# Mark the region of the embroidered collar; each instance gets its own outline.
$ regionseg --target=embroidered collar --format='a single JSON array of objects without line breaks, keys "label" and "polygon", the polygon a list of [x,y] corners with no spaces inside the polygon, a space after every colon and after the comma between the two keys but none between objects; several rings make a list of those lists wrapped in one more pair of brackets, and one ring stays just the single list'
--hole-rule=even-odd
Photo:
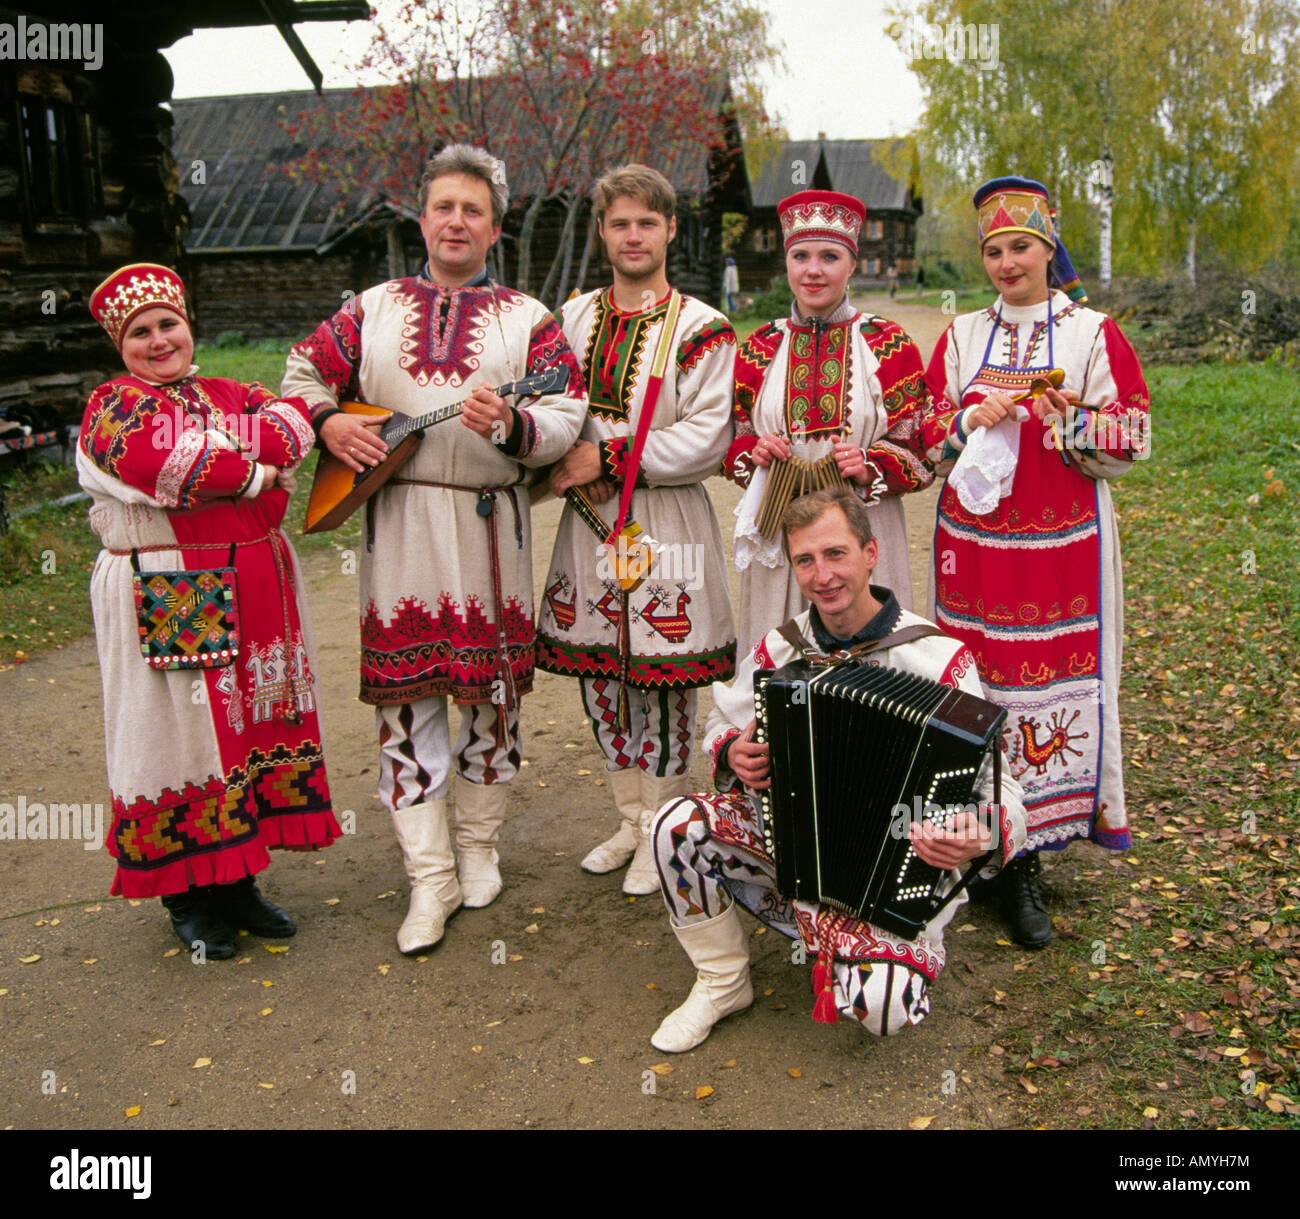
[{"label": "embroidered collar", "polygon": [[[819,321],[824,325],[833,325],[851,321],[858,316],[858,311],[850,304],[846,295],[837,307]],[[790,319],[791,328],[808,329],[812,327],[814,319],[801,317],[797,302],[792,303]]]},{"label": "embroidered collar", "polygon": [[862,629],[850,639],[841,639],[831,634],[824,625],[815,606],[810,609],[809,622],[816,645],[823,653],[832,653],[860,643],[883,639],[892,631],[901,613],[901,607],[892,591],[883,586],[870,585],[870,590],[874,598],[881,603],[881,608]]},{"label": "embroidered collar", "polygon": [[[1000,317],[1003,325],[1014,326],[1027,323],[1041,323],[1044,319],[1044,302],[1023,306],[1015,306],[1006,304],[1000,295],[987,309],[990,319],[996,320]],[[1078,307],[1077,303],[1058,290],[1053,289],[1049,295],[1050,315],[1054,321],[1058,321],[1069,312]]]},{"label": "embroidered collar", "polygon": [[623,318],[636,318],[653,316],[665,310],[671,296],[672,290],[671,286],[666,294],[647,308],[638,310],[622,310],[613,299],[613,290],[610,286],[601,290],[604,305],[612,313]]},{"label": "embroidered collar", "polygon": [[168,382],[158,382],[133,374],[129,374],[138,380],[156,388],[164,388],[170,385],[176,385],[189,380],[199,374],[199,367],[195,364],[191,364],[185,374],[181,377]]},{"label": "embroidered collar", "polygon": [[427,260],[422,267],[418,277],[420,281],[443,291],[450,292],[462,289],[487,287],[492,283],[485,265],[475,277],[466,283],[455,287],[438,284],[432,277]]}]

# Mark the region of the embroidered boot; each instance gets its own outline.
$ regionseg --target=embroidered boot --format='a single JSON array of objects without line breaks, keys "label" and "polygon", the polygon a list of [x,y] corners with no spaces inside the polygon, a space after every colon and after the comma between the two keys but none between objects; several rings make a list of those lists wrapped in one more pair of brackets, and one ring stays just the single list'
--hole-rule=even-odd
[{"label": "embroidered boot", "polygon": [[392,816],[395,833],[402,850],[406,872],[411,884],[411,896],[408,912],[397,934],[398,949],[408,955],[434,946],[443,937],[446,919],[461,905],[462,899],[450,837],[445,800],[435,800],[393,811]]},{"label": "embroidered boot", "polygon": [[592,849],[581,862],[581,869],[592,874],[606,874],[626,866],[637,848],[642,807],[639,767],[635,766],[606,772],[606,779],[612,791],[615,805],[622,819],[618,831],[610,838]]},{"label": "embroidered boot", "polygon": [[164,895],[159,899],[168,912],[173,929],[187,950],[192,950],[196,941],[202,943],[206,958],[214,960],[227,959],[235,955],[235,931],[214,907],[214,886],[193,886],[183,893]]},{"label": "embroidered boot", "polygon": [[653,843],[649,833],[651,825],[660,808],[671,799],[687,794],[691,786],[689,774],[659,778],[646,771],[640,771],[641,816],[638,828],[636,848],[622,886],[623,893],[630,895],[651,895],[659,892],[660,884],[653,851]]},{"label": "embroidered boot", "polygon": [[685,1002],[665,1018],[651,1038],[652,1045],[660,1051],[678,1053],[693,1049],[706,1039],[715,1023],[726,1016],[749,1006],[753,1000],[746,935],[734,903],[719,915],[706,921],[671,927],[674,934],[698,971],[697,979]]},{"label": "embroidered boot", "polygon": [[455,816],[458,869],[464,904],[468,908],[482,908],[492,903],[502,890],[497,847],[499,831],[505,815],[509,783],[486,785],[473,784],[457,774],[454,778],[456,811]]},{"label": "embroidered boot", "polygon": [[1052,939],[1052,921],[1045,908],[1040,888],[1041,862],[1036,852],[1016,859],[1004,871],[1002,881],[1003,908],[1005,916],[1011,924],[1013,938],[1024,947],[1035,949],[1043,948]]}]

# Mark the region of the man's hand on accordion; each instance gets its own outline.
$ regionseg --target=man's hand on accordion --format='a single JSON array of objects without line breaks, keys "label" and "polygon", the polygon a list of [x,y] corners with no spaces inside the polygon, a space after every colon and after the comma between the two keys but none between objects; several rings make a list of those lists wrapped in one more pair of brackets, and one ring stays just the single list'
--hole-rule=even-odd
[{"label": "man's hand on accordion", "polygon": [[917,855],[926,863],[948,870],[956,868],[991,849],[992,835],[990,828],[982,824],[978,815],[968,810],[956,814],[950,827],[943,829],[931,822],[913,822],[909,828],[909,835]]},{"label": "man's hand on accordion", "polygon": [[756,720],[752,718],[744,731],[730,743],[727,754],[727,764],[746,788],[757,791],[770,787],[770,746],[755,742]]}]

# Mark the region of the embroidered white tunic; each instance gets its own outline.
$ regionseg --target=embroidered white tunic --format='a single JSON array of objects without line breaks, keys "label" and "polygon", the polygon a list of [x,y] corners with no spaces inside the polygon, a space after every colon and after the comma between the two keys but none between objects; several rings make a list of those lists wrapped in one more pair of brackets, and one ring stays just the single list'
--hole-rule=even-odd
[{"label": "embroidered white tunic", "polygon": [[925,441],[940,473],[946,475],[967,440],[966,410],[995,390],[1016,394],[1052,367],[1065,371],[1063,387],[1097,410],[1080,411],[1068,427],[1064,454],[1057,451],[1043,422],[1032,416],[1022,423],[1011,491],[986,515],[968,512],[951,486],[945,487],[938,509],[931,602],[936,623],[972,648],[987,697],[1008,709],[1009,764],[1024,788],[1031,849],[1063,847],[1078,836],[1115,850],[1131,846],[1124,796],[1118,702],[1123,630],[1123,587],[1118,528],[1109,484],[1149,451],[1149,397],[1138,360],[1117,325],[1107,316],[1077,304],[1058,291],[1046,303],[1030,306],[995,305],[957,319],[933,352],[928,374],[935,409],[925,426]]},{"label": "embroidered white tunic", "polygon": [[[729,677],[734,670],[735,641],[720,528],[703,480],[718,470],[732,437],[731,402],[735,336],[723,315],[695,298],[683,297],[665,376],[642,454],[629,514],[661,548],[645,582],[626,600],[628,685],[645,689],[694,688]],[[603,475],[622,491],[628,471],[628,456],[644,402],[653,359],[668,310],[668,297],[644,312],[622,312],[603,289],[572,300],[562,310],[564,333],[582,366],[589,402],[581,438],[600,446]],[[601,540],[566,506],[560,522],[538,622],[538,666],[549,671],[583,677],[620,677],[620,619],[625,609]],[[610,527],[617,518],[617,495],[597,508]]]},{"label": "embroidered white tunic", "polygon": [[374,286],[351,301],[290,352],[282,391],[308,400],[315,416],[350,396],[414,417],[463,400],[485,382],[494,389],[560,363],[571,369],[567,393],[517,403],[524,428],[511,454],[454,418],[431,428],[400,475],[370,500],[374,542],[363,550],[361,566],[361,700],[384,706],[448,694],[463,703],[491,701],[504,681],[516,696],[531,689],[534,659],[530,516],[525,467],[542,467],[559,459],[574,444],[584,415],[580,373],[557,322],[539,301],[495,284],[445,289],[422,275]]}]

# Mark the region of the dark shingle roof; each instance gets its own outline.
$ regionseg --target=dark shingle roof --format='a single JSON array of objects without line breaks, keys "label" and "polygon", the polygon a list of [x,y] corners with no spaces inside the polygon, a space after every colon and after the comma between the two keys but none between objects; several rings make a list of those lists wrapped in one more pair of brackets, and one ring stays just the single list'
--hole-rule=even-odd
[{"label": "dark shingle roof", "polygon": [[[191,228],[185,245],[190,252],[227,250],[318,249],[339,239],[359,218],[376,207],[393,213],[414,216],[415,180],[401,199],[387,198],[360,172],[361,185],[348,190],[336,181],[316,182],[304,177],[290,178],[283,168],[314,151],[328,156],[334,115],[356,110],[358,89],[337,89],[318,95],[307,91],[174,100],[173,154],[180,168],[182,194],[191,210]],[[709,147],[699,140],[666,142],[655,161],[684,198],[702,196],[712,184]],[[542,188],[541,173],[534,163],[506,164],[512,205]],[[711,110],[716,114],[731,102],[729,84],[723,77],[704,82]],[[730,198],[744,198],[748,185],[741,156],[726,189]],[[514,135],[525,148],[542,146],[525,132]],[[525,122],[517,106],[507,108],[516,123]],[[202,162],[201,181],[195,181],[195,162]],[[500,90],[498,105],[507,106],[506,90]],[[299,122],[303,112],[316,116],[314,121]],[[740,142],[731,119],[733,145]]]},{"label": "dark shingle roof", "polygon": [[173,152],[181,171],[181,191],[191,211],[191,227],[185,246],[192,251],[315,248],[337,237],[355,215],[377,200],[376,192],[365,188],[345,192],[339,185],[292,179],[282,170],[327,136],[329,121],[319,124],[320,132],[289,134],[281,124],[290,124],[304,109],[326,115],[351,100],[353,90],[327,90],[321,97],[309,91],[176,100],[172,104],[174,117]]},{"label": "dark shingle roof", "polygon": [[[909,199],[909,179],[914,171],[914,154],[910,141],[898,139],[820,140],[788,141],[768,162],[753,189],[754,206],[775,208],[782,199],[800,189],[820,186],[852,195],[861,200],[868,210],[918,210]],[[802,162],[804,183],[792,185],[792,165]]]}]

